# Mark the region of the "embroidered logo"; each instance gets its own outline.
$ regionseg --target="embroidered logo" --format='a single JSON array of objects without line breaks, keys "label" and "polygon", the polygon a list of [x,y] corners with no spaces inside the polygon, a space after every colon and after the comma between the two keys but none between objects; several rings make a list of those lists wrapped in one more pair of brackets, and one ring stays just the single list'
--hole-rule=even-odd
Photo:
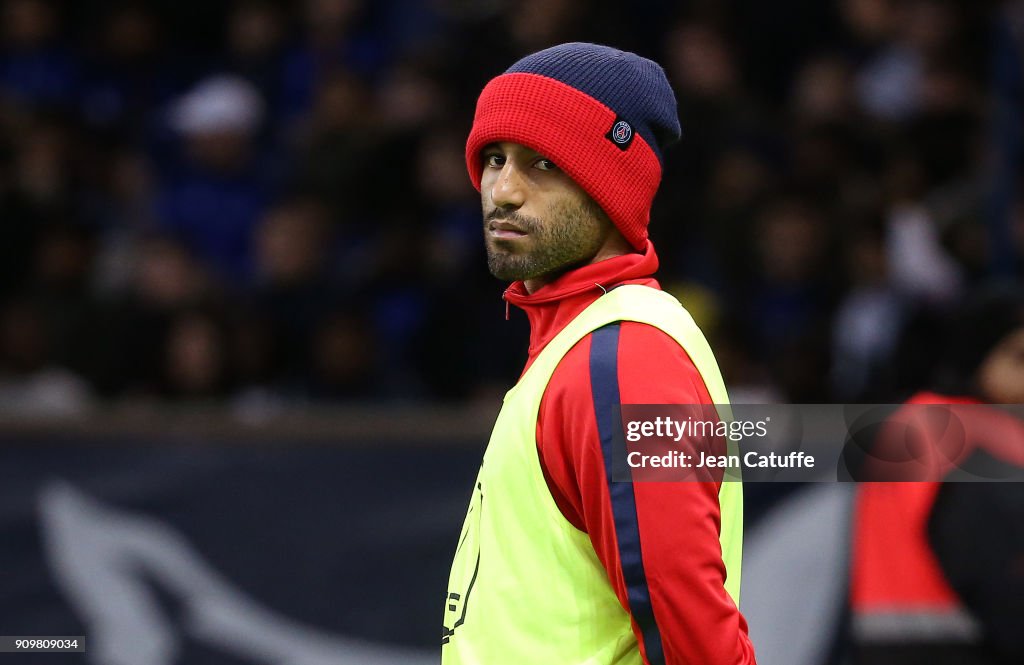
[{"label": "embroidered logo", "polygon": [[612,127],[606,135],[606,138],[610,139],[616,146],[623,150],[627,149],[631,143],[634,135],[633,129],[629,123],[622,119],[616,119]]}]

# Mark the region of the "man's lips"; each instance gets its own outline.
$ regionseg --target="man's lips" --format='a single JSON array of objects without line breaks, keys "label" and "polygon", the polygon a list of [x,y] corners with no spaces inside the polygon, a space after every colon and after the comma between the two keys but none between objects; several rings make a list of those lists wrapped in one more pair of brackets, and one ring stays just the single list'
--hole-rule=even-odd
[{"label": "man's lips", "polygon": [[526,236],[527,232],[520,227],[512,223],[508,222],[495,220],[490,222],[488,228],[490,235],[495,238],[506,239],[512,239]]}]

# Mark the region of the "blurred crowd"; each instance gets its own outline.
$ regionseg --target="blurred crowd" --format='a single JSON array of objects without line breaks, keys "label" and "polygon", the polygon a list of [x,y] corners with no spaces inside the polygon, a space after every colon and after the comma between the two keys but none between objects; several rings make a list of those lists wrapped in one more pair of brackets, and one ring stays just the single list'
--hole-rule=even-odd
[{"label": "blurred crowd", "polygon": [[1017,3],[908,0],[621,2],[570,0],[241,0],[229,2],[2,0],[0,57],[0,404],[29,412],[64,413],[108,400],[214,401],[244,407],[346,401],[474,400],[501,394],[516,378],[526,354],[527,322],[515,309],[506,321],[501,284],[486,273],[478,198],[466,176],[463,149],[477,95],[485,82],[523,55],[562,41],[597,41],[639,52],[663,64],[676,91],[685,139],[669,153],[651,228],[663,287],[681,297],[710,336],[735,401],[893,401],[922,386],[942,350],[945,323],[988,286],[1020,279],[1024,250],[1024,199],[1020,196],[1021,10]]}]

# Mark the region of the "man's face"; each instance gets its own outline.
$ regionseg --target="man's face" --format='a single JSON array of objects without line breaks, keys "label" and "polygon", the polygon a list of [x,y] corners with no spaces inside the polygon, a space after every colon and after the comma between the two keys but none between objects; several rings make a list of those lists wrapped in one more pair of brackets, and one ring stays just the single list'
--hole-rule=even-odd
[{"label": "man's face", "polygon": [[1003,338],[989,354],[983,362],[978,371],[978,381],[981,392],[986,401],[998,404],[1024,404],[1024,328],[1020,328]]},{"label": "man's face", "polygon": [[543,285],[570,268],[592,262],[616,230],[609,218],[581,187],[549,160],[531,149],[515,143],[502,142],[487,146],[483,151],[483,168],[481,190],[485,240],[489,270],[496,277],[506,281],[533,280],[534,286]]}]

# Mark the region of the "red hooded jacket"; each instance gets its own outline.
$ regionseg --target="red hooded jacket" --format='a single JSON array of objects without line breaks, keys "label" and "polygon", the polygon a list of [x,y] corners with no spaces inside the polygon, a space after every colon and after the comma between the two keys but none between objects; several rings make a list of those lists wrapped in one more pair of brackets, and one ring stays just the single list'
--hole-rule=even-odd
[{"label": "red hooded jacket", "polygon": [[[639,482],[633,484],[639,543],[618,542],[592,394],[589,361],[592,334],[587,336],[566,354],[551,377],[540,406],[536,435],[541,465],[554,500],[570,523],[588,534],[622,605],[630,611],[630,596],[648,598],[655,629],[641,630],[634,616],[633,626],[646,664],[732,665],[756,663],[745,620],[724,588],[725,570],[719,541],[720,515],[717,484],[688,482]],[[506,290],[504,299],[525,311],[532,327],[527,368],[554,336],[606,290],[622,284],[638,284],[660,288],[653,276],[659,264],[651,243],[644,252],[624,255],[574,269],[529,295],[521,281]],[[621,404],[708,404],[712,401],[698,371],[684,350],[665,333],[644,323],[620,323],[617,367]],[[646,575],[645,589],[628,589],[621,562],[640,555]]]}]

